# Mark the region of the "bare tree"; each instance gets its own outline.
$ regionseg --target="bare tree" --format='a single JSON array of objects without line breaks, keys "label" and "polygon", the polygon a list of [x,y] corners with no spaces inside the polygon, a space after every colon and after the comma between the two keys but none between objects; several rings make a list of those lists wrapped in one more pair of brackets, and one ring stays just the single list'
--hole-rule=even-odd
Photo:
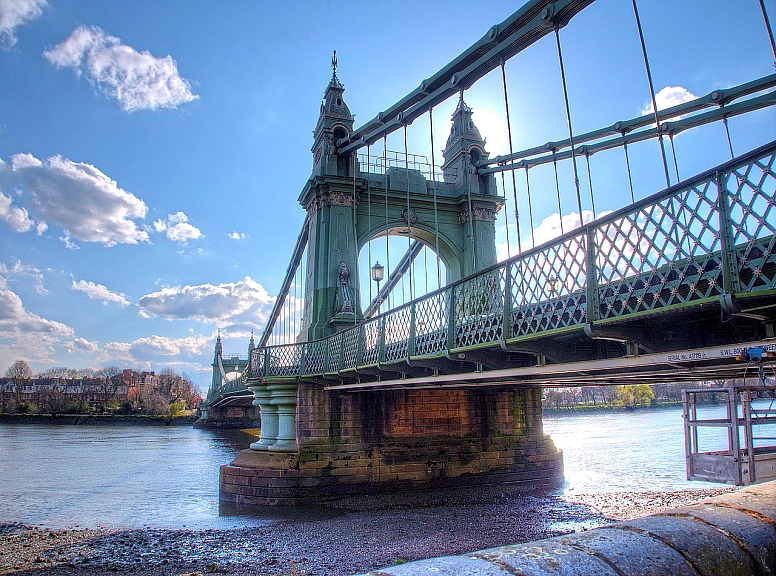
[{"label": "bare tree", "polygon": [[6,370],[5,377],[13,380],[15,399],[17,407],[21,401],[21,396],[24,385],[27,381],[33,378],[34,374],[32,369],[26,361],[18,359]]},{"label": "bare tree", "polygon": [[108,365],[97,371],[99,377],[103,382],[103,405],[114,398],[117,392],[118,386],[118,380],[116,377],[123,372],[117,365]]},{"label": "bare tree", "polygon": [[51,367],[40,373],[40,377],[45,378],[54,378],[71,379],[77,377],[77,370],[71,368],[63,367]]},{"label": "bare tree", "polygon": [[40,400],[40,408],[45,412],[47,412],[56,417],[60,414],[65,412],[67,408],[67,399],[62,388],[58,383],[45,389]]}]

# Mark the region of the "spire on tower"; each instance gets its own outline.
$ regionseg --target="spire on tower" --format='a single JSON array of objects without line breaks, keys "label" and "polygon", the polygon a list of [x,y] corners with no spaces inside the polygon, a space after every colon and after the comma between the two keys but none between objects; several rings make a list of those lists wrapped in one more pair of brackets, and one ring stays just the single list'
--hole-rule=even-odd
[{"label": "spire on tower", "polygon": [[217,357],[222,356],[222,345],[220,333],[220,329],[217,332],[217,338],[215,346],[215,356]]}]

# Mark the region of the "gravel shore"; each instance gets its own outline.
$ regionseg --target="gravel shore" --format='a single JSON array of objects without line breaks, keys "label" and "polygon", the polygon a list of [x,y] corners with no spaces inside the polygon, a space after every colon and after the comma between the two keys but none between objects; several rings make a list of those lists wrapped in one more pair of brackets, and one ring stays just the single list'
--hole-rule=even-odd
[{"label": "gravel shore", "polygon": [[13,524],[0,525],[0,574],[27,574],[64,576],[94,574],[182,575],[227,574],[232,576],[293,574],[338,576],[357,573],[402,562],[539,539],[593,527],[617,520],[630,519],[699,501],[732,490],[729,488],[664,492],[627,492],[565,495],[499,491],[476,494],[437,493],[421,495],[365,498],[341,502],[325,511],[318,510],[275,521],[266,526],[225,530],[163,530],[150,528],[125,530],[83,529],[57,530]]}]

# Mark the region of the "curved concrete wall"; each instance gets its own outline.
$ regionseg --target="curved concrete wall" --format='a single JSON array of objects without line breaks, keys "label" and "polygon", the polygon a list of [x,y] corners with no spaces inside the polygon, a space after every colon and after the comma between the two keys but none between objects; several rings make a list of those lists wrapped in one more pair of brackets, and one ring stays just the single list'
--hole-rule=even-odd
[{"label": "curved concrete wall", "polygon": [[576,576],[581,575],[622,576],[707,575],[711,576],[776,575],[776,480],[710,499],[702,503],[592,530],[538,541],[483,550],[460,556],[433,558],[370,572],[371,576],[461,575],[488,576]]}]

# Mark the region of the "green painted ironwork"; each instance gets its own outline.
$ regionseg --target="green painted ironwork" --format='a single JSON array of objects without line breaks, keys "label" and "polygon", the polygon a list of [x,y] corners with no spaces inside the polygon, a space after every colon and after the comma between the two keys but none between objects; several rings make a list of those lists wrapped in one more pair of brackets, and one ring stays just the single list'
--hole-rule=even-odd
[{"label": "green painted ironwork", "polygon": [[578,328],[591,321],[622,320],[647,314],[666,314],[677,308],[711,302],[730,294],[740,297],[776,290],[776,141],[750,153],[568,233],[563,236],[327,338],[304,343],[256,348],[251,354],[250,377],[256,379],[312,378],[364,371],[371,367],[400,373],[402,363],[507,343],[538,338],[561,331]]}]

